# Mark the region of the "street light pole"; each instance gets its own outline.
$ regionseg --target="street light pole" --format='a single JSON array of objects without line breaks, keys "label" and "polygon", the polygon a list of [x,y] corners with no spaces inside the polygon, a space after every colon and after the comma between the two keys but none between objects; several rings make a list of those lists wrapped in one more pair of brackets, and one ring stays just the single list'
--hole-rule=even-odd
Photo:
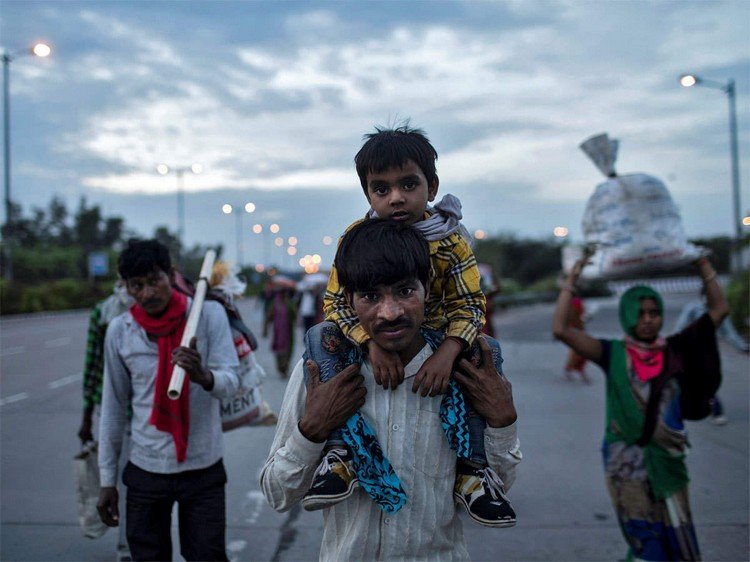
[{"label": "street light pole", "polygon": [[236,263],[240,269],[244,260],[243,235],[243,212],[250,214],[254,212],[256,208],[255,204],[251,202],[247,202],[244,206],[244,210],[241,206],[232,205],[227,203],[222,206],[222,212],[227,215],[234,213],[236,217]]},{"label": "street light pole", "polygon": [[3,92],[4,136],[4,198],[6,217],[6,226],[9,234],[4,241],[4,250],[5,260],[4,269],[5,279],[9,281],[13,279],[12,260],[12,253],[9,240],[12,235],[11,226],[11,195],[10,172],[10,122],[9,67],[11,59],[10,54],[4,52],[2,56],[3,66],[3,81],[4,85]]},{"label": "street light pole", "polygon": [[179,168],[175,170],[177,182],[177,212],[178,216],[177,219],[178,229],[177,227],[178,238],[183,245],[184,243],[185,220],[184,174],[186,168]]},{"label": "street light pole", "polygon": [[743,268],[741,247],[742,231],[740,209],[740,184],[739,163],[737,131],[735,80],[731,78],[725,83],[703,78],[690,74],[683,74],[678,80],[683,87],[690,87],[698,85],[723,91],[727,95],[729,115],[730,149],[734,227],[733,270],[738,271]]},{"label": "street light pole", "polygon": [[184,251],[185,215],[184,175],[188,171],[196,175],[202,173],[203,169],[203,165],[195,163],[190,166],[183,166],[172,169],[167,164],[161,163],[156,166],[157,172],[161,175],[166,175],[171,171],[175,172],[177,183],[177,237]]},{"label": "street light pole", "polygon": [[9,234],[4,241],[4,278],[10,282],[13,278],[12,255],[11,241],[13,237],[12,228],[11,168],[10,157],[11,153],[10,144],[10,90],[9,86],[10,76],[10,62],[21,56],[32,55],[43,58],[49,56],[51,48],[43,43],[37,43],[30,49],[14,53],[4,51],[2,55],[3,73],[3,114],[4,170],[4,200],[6,216],[6,226]]},{"label": "street light pole", "polygon": [[740,205],[740,186],[737,125],[736,112],[736,100],[735,83],[733,79],[729,79],[726,90],[728,98],[729,106],[730,142],[732,173],[733,201],[735,230],[736,258],[736,266],[739,271],[743,267],[741,249],[740,245],[742,236]]}]

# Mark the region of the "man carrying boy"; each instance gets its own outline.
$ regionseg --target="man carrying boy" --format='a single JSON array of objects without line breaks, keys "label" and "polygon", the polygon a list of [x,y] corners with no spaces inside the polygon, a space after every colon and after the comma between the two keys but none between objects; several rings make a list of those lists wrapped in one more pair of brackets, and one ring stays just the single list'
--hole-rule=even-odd
[{"label": "man carrying boy", "polygon": [[[226,314],[219,303],[207,301],[203,307],[196,334],[187,348],[180,345],[191,299],[173,288],[174,274],[167,248],[156,240],[131,241],[119,257],[118,270],[136,304],[109,324],[105,341],[105,371],[101,413],[99,465],[101,488],[98,510],[104,523],[112,527],[119,524],[118,497],[115,482],[124,426],[129,423],[131,428],[131,448],[122,479],[127,488],[127,537],[133,560],[172,560],[170,529],[173,503],[179,503],[179,531],[182,556],[187,560],[227,560],[225,548],[225,493],[226,475],[222,461],[223,447],[218,399],[235,393],[239,388],[238,361]],[[166,395],[173,365],[182,366],[187,374],[179,400],[172,400]],[[129,402],[132,408],[131,420],[126,417]]]},{"label": "man carrying boy", "polygon": [[[502,487],[502,483],[490,469],[483,451],[484,420],[474,412],[467,410],[465,418],[461,390],[449,378],[460,353],[469,352],[479,357],[476,339],[485,320],[485,298],[480,287],[480,275],[467,233],[461,224],[461,205],[457,198],[449,194],[433,207],[427,205],[436,198],[439,182],[435,164],[438,153],[421,130],[404,125],[394,129],[376,129],[376,133],[366,135],[366,141],[355,157],[356,167],[364,193],[371,208],[365,220],[378,217],[413,226],[422,232],[429,243],[431,266],[424,324],[431,341],[436,344],[435,352],[418,371],[411,386],[413,392],[426,396],[445,395],[442,412],[447,436],[457,455],[457,477],[454,495],[476,523],[493,527],[507,527],[516,524],[516,515]],[[308,510],[323,509],[343,500],[360,485],[380,504],[397,510],[405,498],[387,462],[376,459],[368,474],[362,475],[363,464],[338,428],[329,438],[318,472],[301,505]],[[368,354],[376,382],[385,388],[395,389],[404,380],[404,368],[398,354],[383,348],[364,329],[346,298],[337,278],[337,264],[333,265],[325,298],[326,320],[333,322],[349,341]],[[332,359],[325,351],[327,339],[336,338],[328,325],[322,324],[309,331],[306,337],[306,355],[321,363],[320,380],[327,380],[347,358]],[[499,345],[492,353],[500,357]]]},{"label": "man carrying boy", "polygon": [[[456,467],[455,457],[443,433],[440,413],[442,396],[421,397],[405,385],[386,390],[375,380],[371,361],[366,357],[360,366],[354,362],[323,384],[318,379],[318,365],[311,360],[306,364],[311,376],[306,389],[301,361],[296,365],[288,384],[274,441],[261,475],[261,489],[273,508],[284,512],[300,501],[310,486],[328,435],[359,410],[380,439],[384,451],[408,493],[408,500],[396,513],[384,513],[361,489],[325,511],[320,560],[376,559],[455,560],[469,559],[453,496]],[[364,332],[387,352],[396,354],[404,366],[404,379],[413,378],[434,353],[422,330],[431,264],[427,240],[415,228],[390,220],[372,219],[354,226],[344,235],[335,258],[339,280]],[[521,458],[516,431],[516,416],[510,384],[497,370],[487,341],[480,339],[483,360],[481,368],[462,358],[454,376],[474,409],[488,421],[484,436],[486,457],[507,488],[514,482],[516,466]]]}]

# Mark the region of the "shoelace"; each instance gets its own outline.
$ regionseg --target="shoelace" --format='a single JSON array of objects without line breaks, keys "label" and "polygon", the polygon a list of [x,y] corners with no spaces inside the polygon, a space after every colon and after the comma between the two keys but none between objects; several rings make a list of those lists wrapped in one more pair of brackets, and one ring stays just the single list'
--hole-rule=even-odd
[{"label": "shoelace", "polygon": [[335,457],[338,462],[345,464],[342,457],[346,455],[346,451],[339,449],[332,449],[325,455],[321,463],[316,472],[316,475],[323,475],[332,470],[332,463],[337,461],[330,461],[328,457]]},{"label": "shoelace", "polygon": [[480,472],[482,473],[481,480],[484,486],[489,492],[492,498],[497,501],[506,500],[505,494],[503,493],[502,486],[502,482],[497,474],[489,467],[485,467]]}]

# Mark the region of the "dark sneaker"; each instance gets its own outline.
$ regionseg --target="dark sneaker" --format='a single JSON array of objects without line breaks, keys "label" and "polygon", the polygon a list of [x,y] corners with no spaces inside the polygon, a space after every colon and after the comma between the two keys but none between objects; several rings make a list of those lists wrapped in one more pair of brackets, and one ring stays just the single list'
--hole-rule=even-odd
[{"label": "dark sneaker", "polygon": [[303,498],[301,503],[305,510],[312,511],[330,507],[349,497],[360,484],[353,468],[351,453],[345,448],[334,448],[327,452],[317,470],[310,489]]},{"label": "dark sneaker", "polygon": [[516,514],[503,489],[502,482],[495,472],[490,467],[475,467],[459,461],[457,465],[456,478],[454,489],[454,498],[465,506],[470,517],[478,523],[485,526],[502,528],[514,526],[516,522]]}]

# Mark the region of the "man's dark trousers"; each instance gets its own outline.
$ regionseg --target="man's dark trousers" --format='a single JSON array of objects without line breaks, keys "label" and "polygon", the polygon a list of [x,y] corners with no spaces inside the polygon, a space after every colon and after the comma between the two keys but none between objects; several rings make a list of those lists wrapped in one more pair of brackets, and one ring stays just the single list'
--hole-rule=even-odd
[{"label": "man's dark trousers", "polygon": [[188,561],[227,561],[225,545],[226,518],[225,509],[225,486],[227,479],[222,460],[209,467],[172,474],[158,474],[143,470],[132,463],[128,463],[123,474],[123,482],[127,486],[126,515],[127,539],[133,559],[137,561],[172,561],[172,547],[170,533],[173,503],[178,502],[180,553]]}]

